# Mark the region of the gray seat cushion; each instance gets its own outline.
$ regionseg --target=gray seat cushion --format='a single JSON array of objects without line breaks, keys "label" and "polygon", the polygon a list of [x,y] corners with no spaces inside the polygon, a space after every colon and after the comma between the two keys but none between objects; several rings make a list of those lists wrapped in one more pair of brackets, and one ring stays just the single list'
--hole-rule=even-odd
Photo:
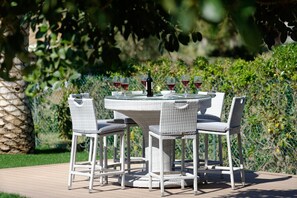
[{"label": "gray seat cushion", "polygon": [[209,114],[198,114],[197,117],[197,122],[221,122],[221,118],[220,117]]},{"label": "gray seat cushion", "polygon": [[99,134],[104,134],[118,132],[123,131],[123,133],[126,127],[126,125],[125,124],[109,123],[102,121],[100,121],[96,124],[98,124],[98,127],[99,131],[98,129]]},{"label": "gray seat cushion", "polygon": [[182,133],[173,135],[167,134],[161,134],[160,131],[160,126],[158,125],[150,125],[149,128],[150,131],[158,135],[165,136],[181,136],[188,135],[192,135],[196,134],[196,132],[192,133],[194,132]]},{"label": "gray seat cushion", "polygon": [[124,124],[124,119],[111,119],[106,122],[111,123],[115,123],[120,124]]},{"label": "gray seat cushion", "polygon": [[207,131],[222,132],[227,132],[225,131],[229,130],[229,125],[227,123],[221,122],[198,122],[197,125],[197,129],[199,134],[199,130]]},{"label": "gray seat cushion", "polygon": [[103,135],[111,133],[116,133],[123,132],[123,134],[126,127],[126,124],[124,124],[110,123],[111,120],[98,120],[97,122],[98,130],[81,130],[73,129],[74,131],[75,132],[89,134],[94,134],[99,133],[97,134]]}]

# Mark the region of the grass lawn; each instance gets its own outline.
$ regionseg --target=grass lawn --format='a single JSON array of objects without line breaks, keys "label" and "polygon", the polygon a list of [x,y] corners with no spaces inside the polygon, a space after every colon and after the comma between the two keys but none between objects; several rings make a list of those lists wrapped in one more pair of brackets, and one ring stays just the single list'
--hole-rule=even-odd
[{"label": "grass lawn", "polygon": [[26,197],[16,194],[6,193],[0,192],[0,198],[26,198]]},{"label": "grass lawn", "polygon": [[[65,163],[69,163],[70,159],[70,147],[71,143],[70,140],[66,141],[60,138],[58,133],[40,133],[38,136],[38,145],[36,145],[35,154],[0,154],[0,168],[9,168],[29,166],[40,165],[52,164]],[[78,161],[84,161],[88,159],[88,152],[82,150],[85,150],[85,146],[84,144],[85,138],[81,137],[78,141],[82,145],[77,149],[82,151],[76,153],[76,157]],[[112,154],[110,150],[108,152],[108,157],[111,158]]]},{"label": "grass lawn", "polygon": [[[54,139],[51,134],[51,136],[46,138],[47,141],[45,147],[43,144],[42,147],[36,149],[34,154],[0,154],[0,169],[5,168],[9,168],[29,166],[42,165],[51,164],[64,163],[68,163],[70,160],[70,153],[69,149],[61,148],[49,148],[54,144],[50,142],[48,142],[52,139]],[[0,198],[27,198],[24,196],[16,194],[0,192]],[[86,160],[88,157],[88,153],[84,151],[82,151],[77,153],[77,160],[82,161],[82,160]]]},{"label": "grass lawn", "polygon": [[[21,167],[28,166],[41,165],[50,164],[65,163],[69,162],[70,158],[70,153],[68,150],[64,149],[36,149],[35,154],[0,154],[0,168],[6,168]],[[78,152],[77,155],[77,160],[86,160],[88,156],[87,152]]]},{"label": "grass lawn", "polygon": [[[36,145],[35,154],[0,154],[0,168],[8,168],[19,167],[39,165],[53,164],[62,163],[68,163],[70,160],[70,155],[69,146],[60,146],[60,142],[66,142],[60,138],[58,133],[42,133],[38,135],[38,139],[39,143]],[[88,156],[87,152],[82,151],[77,153],[77,160],[81,161],[83,160],[87,160]]]}]

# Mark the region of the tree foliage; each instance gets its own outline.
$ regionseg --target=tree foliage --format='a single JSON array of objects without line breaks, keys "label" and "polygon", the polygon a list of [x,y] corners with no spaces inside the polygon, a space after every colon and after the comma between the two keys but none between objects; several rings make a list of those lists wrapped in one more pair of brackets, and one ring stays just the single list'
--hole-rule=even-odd
[{"label": "tree foliage", "polygon": [[[289,36],[296,41],[296,1],[290,0],[285,1],[271,0],[272,4],[267,0],[252,1],[248,0],[239,1],[225,0],[191,0],[187,1],[177,0],[88,0],[84,1],[76,0],[3,0],[0,4],[0,29],[1,77],[9,80],[9,72],[13,64],[12,59],[17,56],[27,64],[24,75],[29,84],[29,92],[39,89],[43,89],[49,86],[56,86],[66,80],[75,79],[88,68],[93,67],[97,73],[105,73],[117,71],[124,73],[131,72],[131,68],[120,59],[121,50],[117,44],[116,35],[120,34],[127,40],[130,36],[137,41],[152,36],[159,39],[159,46],[155,46],[161,51],[165,49],[169,52],[178,51],[181,45],[186,45],[190,42],[198,42],[202,40],[202,35],[197,25],[197,20],[203,20],[216,26],[227,17],[234,23],[238,32],[249,49],[255,51],[259,49],[263,39],[269,47],[274,45],[277,38],[282,42]],[[30,56],[24,45],[26,35],[22,31],[27,24],[36,32],[37,45],[35,51]],[[283,9],[276,9],[280,3]],[[258,32],[258,26],[262,33]],[[29,58],[34,57],[33,61]]]},{"label": "tree foliage", "polygon": [[262,0],[263,1],[258,1],[257,10],[255,14],[256,23],[260,29],[263,34],[263,38],[268,47],[270,48],[274,45],[281,43],[284,43],[289,36],[292,40],[297,41],[297,15],[296,17],[297,9],[297,0],[283,0],[285,1],[276,0],[272,1]]}]

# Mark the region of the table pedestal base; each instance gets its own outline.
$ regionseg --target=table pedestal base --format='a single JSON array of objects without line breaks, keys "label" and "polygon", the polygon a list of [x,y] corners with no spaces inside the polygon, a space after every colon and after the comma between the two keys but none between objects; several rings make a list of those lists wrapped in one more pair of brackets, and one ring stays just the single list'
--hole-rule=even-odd
[{"label": "table pedestal base", "polygon": [[[125,186],[132,187],[144,188],[148,188],[149,182],[149,177],[147,172],[134,172],[131,174],[126,174],[125,177]],[[172,180],[166,180],[164,185],[165,185],[166,188],[180,188],[180,180],[174,179]],[[160,188],[159,180],[158,180],[155,178],[153,178],[152,185],[153,188]],[[192,179],[188,180],[185,180],[185,187],[194,185],[193,184],[193,180]],[[119,182],[121,181],[119,178]]]}]

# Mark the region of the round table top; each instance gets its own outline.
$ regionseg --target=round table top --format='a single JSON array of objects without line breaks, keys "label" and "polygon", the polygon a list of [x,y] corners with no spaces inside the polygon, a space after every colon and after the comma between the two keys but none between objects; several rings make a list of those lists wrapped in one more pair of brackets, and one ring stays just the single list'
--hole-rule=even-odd
[{"label": "round table top", "polygon": [[122,96],[124,95],[116,96],[106,96],[104,100],[105,102],[105,108],[112,110],[120,110],[127,111],[131,110],[138,111],[160,111],[161,107],[161,104],[166,101],[178,100],[182,101],[195,100],[199,100],[200,107],[199,108],[200,110],[205,109],[211,106],[211,97],[210,95],[206,95],[188,94],[185,98],[185,94],[179,94],[173,93],[175,94],[168,94],[164,95],[158,94],[152,97],[148,97],[145,95],[132,95]]}]

